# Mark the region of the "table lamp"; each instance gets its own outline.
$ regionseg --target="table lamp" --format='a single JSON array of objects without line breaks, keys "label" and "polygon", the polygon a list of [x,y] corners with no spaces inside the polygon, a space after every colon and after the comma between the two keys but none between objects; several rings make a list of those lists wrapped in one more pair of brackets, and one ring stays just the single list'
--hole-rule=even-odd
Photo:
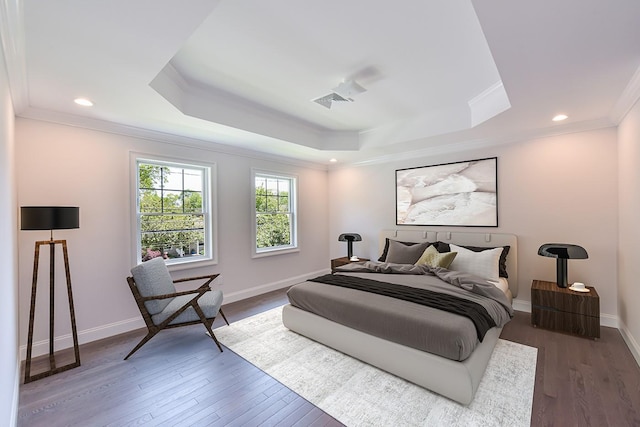
[{"label": "table lamp", "polygon": [[347,241],[347,257],[350,261],[353,256],[353,242],[356,241],[362,241],[362,239],[360,235],[356,233],[344,233],[339,235],[338,241]]},{"label": "table lamp", "polygon": [[558,287],[566,288],[568,285],[567,259],[587,259],[588,255],[585,249],[580,246],[571,244],[553,243],[548,243],[541,246],[538,251],[538,255],[557,259],[557,279],[556,283]]}]

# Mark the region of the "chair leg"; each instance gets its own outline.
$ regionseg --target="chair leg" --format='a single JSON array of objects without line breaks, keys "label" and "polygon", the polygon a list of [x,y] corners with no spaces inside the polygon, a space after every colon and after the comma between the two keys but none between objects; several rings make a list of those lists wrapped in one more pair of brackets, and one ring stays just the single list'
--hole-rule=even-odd
[{"label": "chair leg", "polygon": [[210,326],[209,325],[205,325],[207,328],[210,335],[216,344],[220,351],[221,352],[223,352],[221,345],[214,334]]},{"label": "chair leg", "polygon": [[211,327],[215,319],[215,317],[209,322],[204,314],[202,310],[197,304],[193,304],[193,307],[200,319],[203,324],[221,352],[224,352],[219,342],[215,336]]},{"label": "chair leg", "polygon": [[139,349],[146,343],[154,336],[156,335],[158,331],[149,331],[145,337],[134,347],[134,349],[130,351],[128,355],[123,359],[126,360]]},{"label": "chair leg", "polygon": [[205,319],[201,319],[203,323],[209,334],[216,344],[220,351],[220,352],[224,352],[212,329],[211,325],[213,324],[213,320],[215,320],[215,317],[210,323],[204,318]]},{"label": "chair leg", "polygon": [[219,312],[222,316],[227,325],[229,325],[229,322],[228,322],[226,317],[223,312],[221,308],[220,307]]}]

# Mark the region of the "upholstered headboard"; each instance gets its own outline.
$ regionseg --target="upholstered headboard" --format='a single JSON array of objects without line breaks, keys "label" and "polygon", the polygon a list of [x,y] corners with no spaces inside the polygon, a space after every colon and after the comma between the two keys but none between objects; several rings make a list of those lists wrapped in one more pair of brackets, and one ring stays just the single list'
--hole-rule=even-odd
[{"label": "upholstered headboard", "polygon": [[379,255],[383,251],[385,244],[387,238],[400,241],[411,242],[434,242],[438,241],[460,245],[487,247],[510,246],[506,262],[507,267],[509,287],[514,298],[518,295],[517,242],[517,235],[500,233],[469,232],[449,231],[435,231],[396,229],[394,230],[385,230],[381,231],[379,239]]}]

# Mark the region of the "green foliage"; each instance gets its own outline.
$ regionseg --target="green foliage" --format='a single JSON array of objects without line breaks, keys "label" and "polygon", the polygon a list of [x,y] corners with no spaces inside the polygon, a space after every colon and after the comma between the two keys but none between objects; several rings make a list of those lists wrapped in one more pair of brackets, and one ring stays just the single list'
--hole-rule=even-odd
[{"label": "green foliage", "polygon": [[281,191],[277,194],[273,191],[260,186],[256,188],[256,242],[257,248],[264,248],[291,245],[291,217],[289,203],[289,192]]},{"label": "green foliage", "polygon": [[139,201],[141,217],[141,238],[142,260],[148,259],[158,253],[173,257],[194,252],[203,254],[201,247],[205,242],[204,229],[203,201],[201,192],[187,190],[179,191],[167,191],[163,188],[168,181],[171,170],[167,167],[148,164],[139,164]]}]

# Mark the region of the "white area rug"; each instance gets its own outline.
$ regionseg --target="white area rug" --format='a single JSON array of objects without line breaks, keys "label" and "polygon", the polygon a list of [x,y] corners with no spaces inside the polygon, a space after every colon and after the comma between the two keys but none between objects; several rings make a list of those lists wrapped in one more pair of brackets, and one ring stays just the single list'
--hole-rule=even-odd
[{"label": "white area rug", "polygon": [[289,330],[282,325],[281,316],[282,308],[279,307],[215,330],[216,336],[227,347],[347,426],[511,426],[530,426],[537,353],[538,349],[503,340],[499,340],[473,402],[468,406],[464,406],[308,339]]}]

